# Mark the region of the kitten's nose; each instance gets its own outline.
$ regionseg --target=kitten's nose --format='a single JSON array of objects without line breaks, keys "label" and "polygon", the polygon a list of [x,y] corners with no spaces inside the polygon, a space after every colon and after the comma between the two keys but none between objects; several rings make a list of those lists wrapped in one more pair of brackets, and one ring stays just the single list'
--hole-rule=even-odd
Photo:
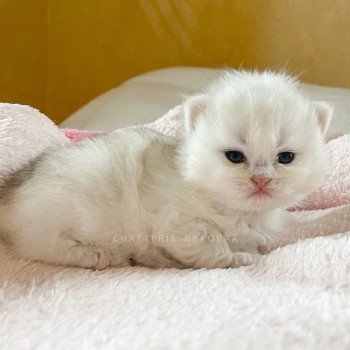
[{"label": "kitten's nose", "polygon": [[266,185],[270,180],[271,179],[263,175],[253,175],[251,179],[260,187],[262,187]]}]

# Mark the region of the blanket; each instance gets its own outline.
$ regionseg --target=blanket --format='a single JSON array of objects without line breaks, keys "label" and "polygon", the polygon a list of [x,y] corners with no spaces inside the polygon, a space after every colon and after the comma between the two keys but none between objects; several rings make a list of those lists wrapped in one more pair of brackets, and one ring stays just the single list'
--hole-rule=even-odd
[{"label": "blanket", "polygon": [[[350,135],[344,135],[330,141],[326,148],[331,164],[331,171],[320,188],[315,191],[299,206],[290,210],[288,235],[255,265],[236,269],[192,270],[160,269],[156,270],[138,267],[108,269],[104,271],[93,271],[75,268],[59,267],[14,258],[6,251],[6,247],[0,245],[0,348],[82,348],[159,349],[207,348],[218,349],[325,348],[345,349],[350,347],[350,165]],[[4,185],[9,175],[20,168],[47,148],[68,145],[85,137],[95,137],[99,132],[61,130],[40,112],[28,106],[0,104],[0,185]],[[175,137],[181,128],[181,107],[177,107],[153,123],[145,126]]]}]

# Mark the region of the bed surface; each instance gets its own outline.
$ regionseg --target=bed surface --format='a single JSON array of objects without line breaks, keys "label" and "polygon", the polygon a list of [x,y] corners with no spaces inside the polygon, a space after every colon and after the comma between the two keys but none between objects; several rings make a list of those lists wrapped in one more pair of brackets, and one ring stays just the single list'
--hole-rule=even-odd
[{"label": "bed surface", "polygon": [[[209,82],[217,77],[220,73],[219,69],[178,67],[154,71],[134,78],[92,100],[73,114],[61,124],[62,127],[92,130],[111,130],[130,125],[150,122],[160,117],[173,107],[181,103],[184,95],[195,93],[203,88]],[[331,126],[331,130],[342,131],[350,131],[350,89],[346,89],[306,84],[303,84],[306,92],[315,100],[324,100],[330,102],[335,108],[335,114]]]}]

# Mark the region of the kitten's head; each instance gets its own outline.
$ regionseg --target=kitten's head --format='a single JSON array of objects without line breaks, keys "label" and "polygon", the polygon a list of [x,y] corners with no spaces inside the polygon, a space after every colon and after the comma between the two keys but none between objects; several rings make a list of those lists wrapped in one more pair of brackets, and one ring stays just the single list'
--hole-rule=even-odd
[{"label": "kitten's head", "polygon": [[203,94],[191,97],[184,103],[184,122],[187,135],[183,150],[184,160],[184,176],[195,186],[203,188],[229,207],[251,211],[290,207],[297,203],[322,182],[327,169],[327,162],[324,151],[324,139],[333,111],[326,102],[310,102],[302,93],[298,82],[293,78],[281,73],[263,72],[229,71]]}]

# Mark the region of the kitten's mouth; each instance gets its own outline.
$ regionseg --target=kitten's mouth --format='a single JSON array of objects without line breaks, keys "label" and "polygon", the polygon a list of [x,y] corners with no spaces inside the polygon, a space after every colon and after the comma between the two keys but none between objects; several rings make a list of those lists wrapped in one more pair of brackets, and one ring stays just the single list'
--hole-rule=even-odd
[{"label": "kitten's mouth", "polygon": [[264,187],[260,187],[262,188],[255,189],[249,196],[250,197],[256,197],[260,198],[265,197],[271,197],[271,191]]}]

